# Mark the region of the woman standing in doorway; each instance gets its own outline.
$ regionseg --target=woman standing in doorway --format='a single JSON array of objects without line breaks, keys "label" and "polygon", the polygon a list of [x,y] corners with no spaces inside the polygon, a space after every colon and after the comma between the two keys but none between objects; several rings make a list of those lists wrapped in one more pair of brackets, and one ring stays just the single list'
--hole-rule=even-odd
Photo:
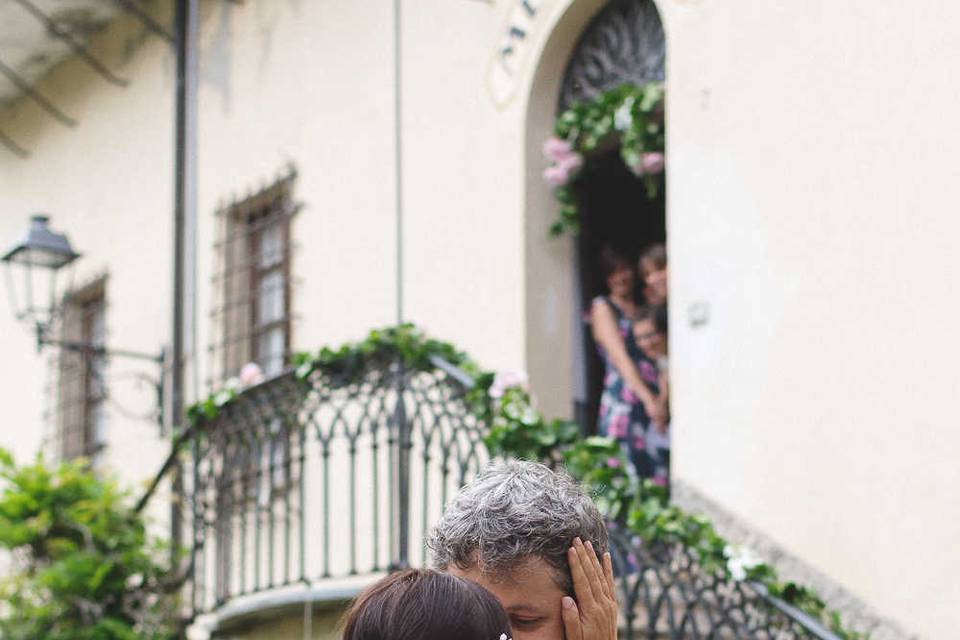
[{"label": "woman standing in doorway", "polygon": [[599,433],[621,441],[642,478],[653,474],[653,459],[647,452],[643,427],[651,421],[661,422],[666,420],[666,408],[644,382],[635,364],[640,354],[631,331],[637,310],[634,294],[635,271],[631,261],[608,247],[600,252],[600,267],[609,295],[594,298],[591,310],[592,334],[606,366],[598,419]]}]

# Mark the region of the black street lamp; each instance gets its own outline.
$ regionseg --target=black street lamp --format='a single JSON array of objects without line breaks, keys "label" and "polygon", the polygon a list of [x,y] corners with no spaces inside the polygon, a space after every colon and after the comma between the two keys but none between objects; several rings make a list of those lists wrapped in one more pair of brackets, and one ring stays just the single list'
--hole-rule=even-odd
[{"label": "black street lamp", "polygon": [[[74,251],[65,235],[53,232],[48,228],[49,216],[39,214],[32,216],[29,228],[24,238],[13,246],[0,258],[6,265],[6,282],[13,310],[17,320],[28,324],[36,333],[38,351],[47,343],[48,335],[58,307],[57,276],[59,271],[78,258],[79,254]],[[22,278],[16,277],[15,270],[20,270]],[[18,292],[17,280],[22,283]]]},{"label": "black street lamp", "polygon": [[165,353],[151,354],[134,351],[110,349],[95,343],[54,339],[51,335],[52,324],[62,308],[60,300],[66,292],[58,290],[58,272],[79,258],[80,254],[74,251],[66,235],[52,231],[48,226],[49,216],[39,214],[31,217],[30,226],[23,239],[12,246],[0,259],[5,265],[7,287],[12,309],[17,320],[29,326],[35,333],[38,353],[47,345],[81,353],[87,356],[119,357],[150,361],[161,365],[160,377],[156,382],[158,409],[158,419],[162,421]]}]

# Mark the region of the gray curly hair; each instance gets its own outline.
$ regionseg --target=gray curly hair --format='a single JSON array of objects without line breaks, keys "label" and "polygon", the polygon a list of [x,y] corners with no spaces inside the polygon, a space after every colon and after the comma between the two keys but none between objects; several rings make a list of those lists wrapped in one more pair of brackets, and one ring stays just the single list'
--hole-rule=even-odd
[{"label": "gray curly hair", "polygon": [[567,593],[573,595],[572,580],[567,560],[567,551],[575,537],[591,542],[599,556],[608,549],[607,527],[594,504],[566,472],[556,472],[539,463],[519,461],[489,465],[448,504],[440,520],[431,532],[427,543],[432,552],[434,569],[444,570],[453,565],[463,570],[478,566],[482,572],[504,576],[530,558],[542,558],[554,571],[554,581]]}]

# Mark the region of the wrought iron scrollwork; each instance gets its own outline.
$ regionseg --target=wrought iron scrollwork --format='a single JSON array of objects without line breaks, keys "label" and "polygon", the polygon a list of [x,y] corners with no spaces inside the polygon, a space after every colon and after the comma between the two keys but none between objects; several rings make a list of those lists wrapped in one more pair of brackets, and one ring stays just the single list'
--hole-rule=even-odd
[{"label": "wrought iron scrollwork", "polygon": [[762,586],[748,582],[732,580],[719,573],[706,570],[700,566],[690,551],[679,545],[645,542],[611,525],[610,548],[617,579],[625,640],[632,640],[640,638],[681,640],[731,640],[747,638],[758,640],[837,640],[833,634],[788,605],[767,595]]},{"label": "wrought iron scrollwork", "polygon": [[487,428],[479,424],[464,399],[464,384],[440,369],[430,372],[407,370],[396,360],[372,361],[363,371],[344,376],[318,371],[301,381],[291,371],[244,391],[196,434],[184,487],[184,504],[192,531],[193,570],[186,595],[195,615],[215,609],[234,598],[276,588],[330,578],[369,574],[405,566],[426,564],[425,535],[449,498],[487,463],[488,455],[482,440]]},{"label": "wrought iron scrollwork", "polygon": [[577,45],[566,69],[558,106],[562,112],[574,103],[590,100],[605,91],[625,83],[641,84],[652,81],[663,81],[665,72],[665,38],[659,14],[652,0],[612,0],[590,23]]}]

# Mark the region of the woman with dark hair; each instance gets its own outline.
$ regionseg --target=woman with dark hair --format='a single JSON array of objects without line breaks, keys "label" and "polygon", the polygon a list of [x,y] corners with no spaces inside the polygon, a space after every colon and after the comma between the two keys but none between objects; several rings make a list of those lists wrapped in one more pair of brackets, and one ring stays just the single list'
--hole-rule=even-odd
[{"label": "woman with dark hair", "polygon": [[343,624],[343,640],[506,640],[511,634],[509,619],[497,599],[487,590],[474,582],[451,575],[430,570],[410,569],[391,574],[375,584],[359,596],[347,614]]},{"label": "woman with dark hair", "polygon": [[644,295],[647,303],[653,305],[666,305],[668,296],[667,287],[667,258],[666,249],[663,244],[653,244],[644,251],[639,260],[639,265],[644,286]]},{"label": "woman with dark hair", "polygon": [[643,357],[633,338],[632,327],[638,308],[633,296],[635,275],[631,261],[608,247],[600,252],[600,267],[609,294],[594,299],[591,310],[592,333],[605,363],[605,374],[598,419],[599,434],[619,439],[642,477],[653,475],[654,467],[652,458],[646,452],[644,429],[651,421],[659,423],[666,421],[666,407],[645,384],[635,363]]}]

